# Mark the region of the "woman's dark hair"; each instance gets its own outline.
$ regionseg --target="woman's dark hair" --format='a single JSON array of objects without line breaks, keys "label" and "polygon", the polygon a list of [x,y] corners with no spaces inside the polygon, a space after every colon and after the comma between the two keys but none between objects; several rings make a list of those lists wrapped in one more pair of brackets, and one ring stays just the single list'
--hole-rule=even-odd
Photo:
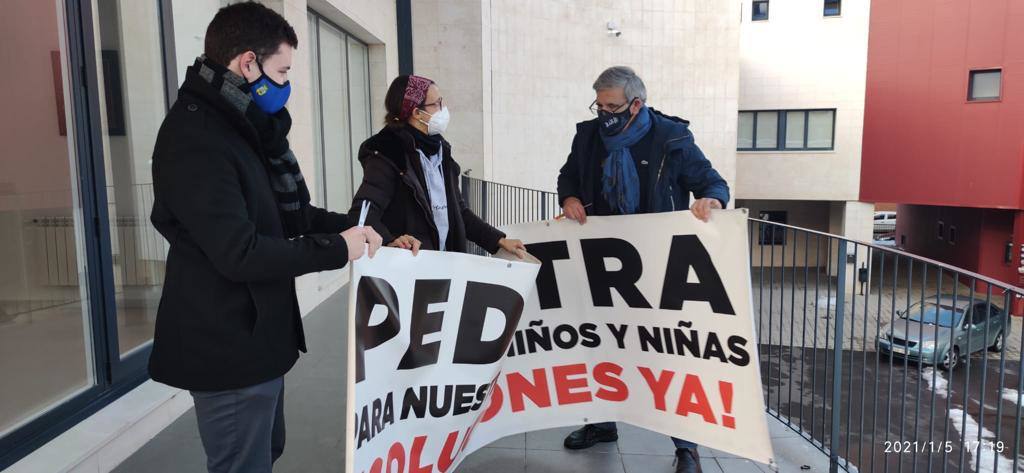
[{"label": "woman's dark hair", "polygon": [[276,12],[260,4],[252,2],[244,2],[230,5],[220,9],[207,28],[204,48],[206,57],[215,63],[226,66],[237,56],[247,51],[253,51],[259,61],[276,53],[283,42],[297,49],[298,42],[294,29],[283,17]]},{"label": "woman's dark hair", "polygon": [[405,93],[409,80],[409,75],[400,75],[393,80],[386,94],[385,99],[386,118],[385,119],[386,125],[401,125],[405,121],[400,117]]}]

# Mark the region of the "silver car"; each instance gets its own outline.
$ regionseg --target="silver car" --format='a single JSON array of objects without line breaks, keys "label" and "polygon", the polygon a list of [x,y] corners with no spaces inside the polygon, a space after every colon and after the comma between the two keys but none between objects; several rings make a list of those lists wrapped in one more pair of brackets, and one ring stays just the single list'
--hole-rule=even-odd
[{"label": "silver car", "polygon": [[958,366],[963,356],[985,350],[996,352],[1002,351],[1009,321],[1006,312],[996,305],[959,296],[954,300],[953,295],[926,297],[923,303],[914,304],[906,311],[897,311],[899,318],[893,321],[892,326],[883,328],[884,332],[877,340],[878,351],[883,355],[900,357],[928,364],[939,365],[944,369],[952,369]]}]

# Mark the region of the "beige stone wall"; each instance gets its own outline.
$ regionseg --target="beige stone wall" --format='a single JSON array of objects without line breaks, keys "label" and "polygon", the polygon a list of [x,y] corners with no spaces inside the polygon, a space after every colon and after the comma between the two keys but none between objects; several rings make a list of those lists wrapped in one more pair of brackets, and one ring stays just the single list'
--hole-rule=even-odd
[{"label": "beige stone wall", "polygon": [[859,198],[860,170],[870,2],[843,2],[841,17],[823,17],[823,3],[819,0],[790,0],[785,2],[772,2],[768,21],[750,21],[750,1],[743,1],[740,54],[740,83],[739,110],[836,108],[835,147],[834,151],[738,152],[737,199],[787,199],[855,201]]},{"label": "beige stone wall", "polygon": [[[454,117],[448,135],[453,142],[457,158],[474,176],[527,187],[554,190],[557,172],[567,157],[577,122],[593,118],[587,108],[594,99],[592,82],[603,69],[614,64],[634,67],[647,84],[650,106],[691,120],[697,142],[731,185],[735,182],[735,142],[739,60],[739,3],[715,0],[643,1],[624,2],[569,0],[553,1],[528,0],[446,1],[425,0],[413,2],[415,71],[438,79]],[[607,34],[607,21],[615,21],[623,34],[618,38]]]}]

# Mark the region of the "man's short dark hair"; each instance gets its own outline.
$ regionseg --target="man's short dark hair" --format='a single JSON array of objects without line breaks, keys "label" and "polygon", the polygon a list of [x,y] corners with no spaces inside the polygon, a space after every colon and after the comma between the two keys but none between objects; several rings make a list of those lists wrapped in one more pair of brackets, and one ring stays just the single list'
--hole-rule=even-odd
[{"label": "man's short dark hair", "polygon": [[216,63],[226,66],[237,56],[247,51],[253,51],[259,60],[276,53],[283,42],[297,49],[298,42],[294,29],[280,14],[260,4],[253,2],[244,2],[230,5],[220,9],[207,28],[204,47],[206,57]]}]

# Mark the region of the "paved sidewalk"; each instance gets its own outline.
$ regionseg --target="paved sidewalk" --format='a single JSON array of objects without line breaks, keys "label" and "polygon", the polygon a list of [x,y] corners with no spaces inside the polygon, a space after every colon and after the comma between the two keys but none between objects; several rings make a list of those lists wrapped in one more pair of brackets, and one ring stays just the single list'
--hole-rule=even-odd
[{"label": "paved sidewalk", "polygon": [[[344,413],[340,400],[344,399],[342,363],[344,329],[342,315],[345,311],[347,291],[342,290],[304,320],[310,351],[286,377],[286,415],[288,430],[287,448],[275,468],[275,473],[300,473],[340,472],[343,464]],[[468,457],[458,469],[459,473],[534,473],[557,472],[614,473],[646,473],[671,472],[674,448],[668,437],[621,423],[619,441],[583,451],[568,451],[562,448],[562,439],[572,429],[566,428],[520,434],[500,440]],[[122,473],[188,473],[205,471],[205,457],[198,435],[194,411],[190,410],[138,451],[114,471]],[[777,461],[781,472],[828,472],[827,457],[775,419],[768,417]],[[701,448],[702,464],[705,473],[758,473],[771,471],[768,467],[725,453]],[[810,470],[801,470],[801,465],[808,465]]]}]

